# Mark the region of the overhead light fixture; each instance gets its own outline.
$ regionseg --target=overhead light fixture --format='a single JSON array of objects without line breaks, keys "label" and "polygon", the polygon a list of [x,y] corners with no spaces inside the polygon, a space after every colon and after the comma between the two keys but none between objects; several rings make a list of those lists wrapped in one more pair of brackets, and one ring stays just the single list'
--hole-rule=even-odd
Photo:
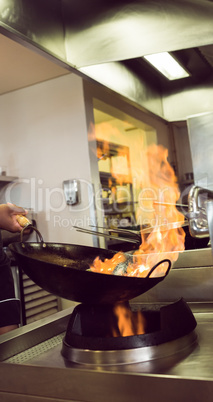
[{"label": "overhead light fixture", "polygon": [[168,79],[171,80],[175,80],[188,77],[190,75],[177,61],[170,53],[166,52],[162,52],[162,53],[153,54],[145,56],[143,57],[159,71]]}]

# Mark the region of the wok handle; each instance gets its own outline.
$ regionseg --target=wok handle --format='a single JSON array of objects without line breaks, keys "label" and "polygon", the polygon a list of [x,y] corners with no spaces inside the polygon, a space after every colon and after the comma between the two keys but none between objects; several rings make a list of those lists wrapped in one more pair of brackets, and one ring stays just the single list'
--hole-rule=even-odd
[{"label": "wok handle", "polygon": [[24,230],[26,229],[30,229],[28,228],[32,229],[38,234],[40,242],[43,243],[44,243],[44,242],[43,238],[41,234],[36,227],[32,226],[33,225],[29,225],[24,227],[23,228],[21,232],[20,237],[21,242],[23,242],[23,238]]},{"label": "wok handle", "polygon": [[165,259],[158,262],[158,263],[154,265],[148,274],[146,278],[149,278],[150,276],[157,267],[161,264],[166,262],[168,263],[168,267],[166,272],[164,276],[165,277],[167,276],[170,270],[171,266],[171,261],[169,259]]}]

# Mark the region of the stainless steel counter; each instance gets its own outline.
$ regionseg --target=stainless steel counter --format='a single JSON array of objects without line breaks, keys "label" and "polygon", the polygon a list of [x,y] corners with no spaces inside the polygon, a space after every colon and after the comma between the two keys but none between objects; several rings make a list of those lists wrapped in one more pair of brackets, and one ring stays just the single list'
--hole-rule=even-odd
[{"label": "stainless steel counter", "polygon": [[[40,328],[30,328],[29,332],[23,333],[22,328],[16,330],[15,339],[8,334],[1,337],[0,342],[4,344],[4,351],[10,344],[10,352],[12,348],[12,337],[14,345],[22,342],[22,352],[16,353],[13,357],[7,358],[0,364],[0,396],[3,401],[35,401],[40,400],[61,401],[65,400],[76,401],[131,401],[129,400],[140,401],[144,398],[148,402],[159,400],[159,394],[162,401],[177,402],[181,400],[205,402],[212,401],[213,383],[213,307],[208,303],[208,307],[195,305],[190,307],[201,312],[193,312],[198,324],[196,329],[197,339],[191,346],[163,359],[129,365],[109,366],[100,367],[74,364],[67,361],[61,356],[61,350],[65,327],[71,311],[61,317],[52,317],[51,322],[43,322]],[[55,336],[47,337],[48,330],[53,325]],[[24,343],[30,345],[29,337],[33,346],[24,348]],[[39,334],[40,339],[37,344],[36,340]],[[11,398],[16,394],[16,399]]]},{"label": "stainless steel counter", "polygon": [[[192,337],[193,341],[186,347],[175,350],[172,354],[161,359],[147,361],[143,363],[109,366],[95,366],[71,363],[64,359],[61,354],[62,341],[72,309],[69,309],[37,322],[18,329],[0,337],[0,400],[7,402],[12,401],[20,402],[61,401],[107,402],[111,400],[121,402],[138,401],[155,402],[160,400],[166,402],[173,402],[188,401],[199,402],[203,401],[208,402],[212,401],[213,388],[213,272],[211,256],[209,252],[203,251],[195,258],[195,265],[192,269],[187,257],[193,257],[191,253],[186,253],[183,259],[185,265],[172,270],[169,275],[163,282],[156,286],[154,293],[133,300],[131,304],[167,303],[182,297],[186,299],[195,316],[197,323],[195,331],[197,338]],[[204,268],[201,264],[202,260],[206,262]]]}]

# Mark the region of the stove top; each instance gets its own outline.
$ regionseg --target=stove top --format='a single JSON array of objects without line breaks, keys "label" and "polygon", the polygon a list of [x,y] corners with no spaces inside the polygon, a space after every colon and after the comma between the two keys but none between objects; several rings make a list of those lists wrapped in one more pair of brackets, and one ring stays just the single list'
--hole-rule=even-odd
[{"label": "stove top", "polygon": [[140,297],[132,300],[131,306],[148,308],[155,306],[157,312],[162,307],[174,302],[182,296],[191,310],[197,323],[197,327],[180,337],[174,349],[169,352],[168,346],[166,356],[153,359],[126,364],[94,364],[74,362],[62,356],[62,348],[73,307],[31,324],[0,336],[0,400],[34,400],[39,401],[49,400],[53,402],[64,401],[108,402],[110,399],[114,402],[141,402],[142,398],[148,402],[154,402],[161,400],[168,402],[192,401],[197,402],[211,402],[213,393],[213,303],[212,299],[213,275],[211,250],[202,250],[196,253],[186,252],[181,256],[182,264],[171,271],[169,276],[160,284]]},{"label": "stove top", "polygon": [[65,336],[68,322],[73,309],[68,309],[69,311],[58,313],[52,319],[46,319],[40,328],[38,324],[28,325],[28,329],[21,328],[10,334],[3,335],[0,339],[0,355],[7,354],[7,347],[13,345],[13,349],[21,351],[8,358],[4,358],[0,364],[0,394],[6,392],[21,393],[36,396],[39,402],[39,397],[52,397],[54,401],[62,400],[100,402],[109,400],[109,395],[115,401],[126,402],[134,398],[134,401],[141,401],[142,393],[147,402],[153,402],[159,399],[159,394],[165,402],[187,400],[211,402],[212,398],[213,386],[213,349],[212,345],[213,333],[213,305],[209,303],[205,306],[201,305],[190,306],[197,323],[197,328],[185,336],[189,338],[185,344],[185,337],[181,338],[182,345],[179,344],[177,349],[163,358],[128,364],[111,364],[106,365],[74,363],[64,358],[61,353],[63,340]]}]

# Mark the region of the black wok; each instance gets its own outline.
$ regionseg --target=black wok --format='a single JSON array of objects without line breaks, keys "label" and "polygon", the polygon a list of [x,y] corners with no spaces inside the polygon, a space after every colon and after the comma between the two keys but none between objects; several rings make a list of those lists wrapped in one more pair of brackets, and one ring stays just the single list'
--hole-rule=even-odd
[{"label": "black wok", "polygon": [[[163,280],[168,273],[172,263],[168,260],[162,260],[168,262],[168,268],[165,276],[153,278],[148,277],[144,278],[117,276],[87,271],[87,270],[98,255],[102,260],[112,258],[115,252],[109,250],[86,246],[69,244],[20,242],[9,244],[9,248],[14,256],[19,267],[39,286],[47,291],[60,297],[78,302],[91,304],[98,303],[112,304],[119,302],[127,301],[149,290]],[[150,273],[155,269],[155,265]]]}]

